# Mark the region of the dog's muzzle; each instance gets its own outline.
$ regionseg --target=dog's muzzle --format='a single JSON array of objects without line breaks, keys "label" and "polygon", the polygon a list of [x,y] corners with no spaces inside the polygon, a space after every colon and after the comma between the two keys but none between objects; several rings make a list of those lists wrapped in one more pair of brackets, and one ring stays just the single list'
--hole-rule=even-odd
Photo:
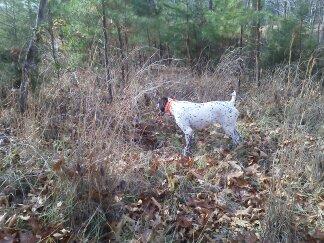
[{"label": "dog's muzzle", "polygon": [[162,116],[166,113],[162,111],[159,105],[159,104],[156,105],[157,111],[159,116]]}]

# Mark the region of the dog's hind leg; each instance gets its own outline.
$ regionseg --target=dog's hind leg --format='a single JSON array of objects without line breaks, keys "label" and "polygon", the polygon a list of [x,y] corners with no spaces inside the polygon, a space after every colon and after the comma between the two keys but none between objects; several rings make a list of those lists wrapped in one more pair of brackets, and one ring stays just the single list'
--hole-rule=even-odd
[{"label": "dog's hind leg", "polygon": [[224,131],[227,135],[231,137],[232,141],[235,146],[239,144],[240,139],[240,135],[239,134],[235,128],[234,126],[228,125],[227,126],[223,126]]}]

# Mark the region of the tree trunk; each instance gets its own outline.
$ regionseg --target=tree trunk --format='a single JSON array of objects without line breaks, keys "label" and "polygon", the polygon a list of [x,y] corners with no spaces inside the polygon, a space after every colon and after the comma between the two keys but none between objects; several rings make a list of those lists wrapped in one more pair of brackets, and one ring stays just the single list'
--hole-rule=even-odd
[{"label": "tree trunk", "polygon": [[30,24],[31,27],[33,24],[33,12],[31,4],[31,0],[27,0],[28,10],[28,20]]},{"label": "tree trunk", "polygon": [[146,30],[147,34],[148,45],[150,48],[151,45],[151,41],[150,36],[149,29],[147,26]]},{"label": "tree trunk", "polygon": [[125,48],[125,53],[124,53],[127,58],[125,60],[125,73],[126,83],[129,79],[129,72],[128,57],[128,40],[127,31],[128,30],[124,31]]},{"label": "tree trunk", "polygon": [[124,46],[122,38],[121,27],[119,23],[117,23],[117,32],[118,36],[119,44],[121,59],[121,69],[122,81],[124,85],[125,83],[125,63],[124,65],[125,59],[124,50]]},{"label": "tree trunk", "polygon": [[166,48],[167,54],[168,64],[169,65],[171,65],[172,59],[171,60],[172,55],[171,54],[171,50],[169,49],[171,49],[167,43]]},{"label": "tree trunk", "polygon": [[13,23],[12,27],[13,31],[14,42],[16,42],[13,44],[17,45],[18,41],[17,26],[17,22],[15,9],[16,7],[13,3],[12,7],[12,11]]},{"label": "tree trunk", "polygon": [[158,31],[158,36],[159,46],[159,50],[160,60],[164,58],[164,47],[161,40],[161,33],[159,29]]},{"label": "tree trunk", "polygon": [[186,23],[187,29],[186,42],[186,46],[187,56],[189,64],[191,64],[190,46],[190,42],[189,25],[189,4],[188,0],[187,0],[186,5],[187,9],[186,14]]},{"label": "tree trunk", "polygon": [[315,26],[317,15],[318,10],[319,12],[318,4],[319,6],[319,1],[316,1],[316,4],[313,11],[311,9],[310,13],[311,12],[310,14],[312,18],[311,23],[312,28],[311,29],[311,34],[312,36],[315,30],[316,32],[315,27]]},{"label": "tree trunk", "polygon": [[47,0],[40,0],[39,4],[37,17],[35,26],[34,31],[29,43],[28,48],[25,55],[24,61],[22,67],[22,79],[21,83],[20,90],[19,104],[21,113],[25,112],[27,108],[28,88],[29,84],[36,75],[37,73],[37,66],[38,62],[37,57],[38,53],[38,49],[37,45],[39,42],[40,37],[38,32],[40,25],[44,22],[45,18],[46,8],[47,4]]},{"label": "tree trunk", "polygon": [[276,0],[276,6],[274,7],[275,11],[279,17],[280,15],[280,4],[279,0]]},{"label": "tree trunk", "polygon": [[244,31],[243,27],[244,29],[243,25],[240,25],[240,47],[242,50],[243,46],[243,38]]},{"label": "tree trunk", "polygon": [[299,54],[301,58],[302,52],[302,32],[303,24],[303,20],[301,17],[300,21],[300,25],[299,38]]},{"label": "tree trunk", "polygon": [[213,11],[213,0],[209,0],[209,10]]},{"label": "tree trunk", "polygon": [[50,35],[51,41],[52,56],[54,61],[55,69],[57,73],[57,76],[59,79],[60,75],[59,64],[56,51],[55,48],[55,38],[53,28],[53,20],[51,11],[49,8],[48,12],[48,16],[49,26],[48,30]]},{"label": "tree trunk", "polygon": [[321,21],[320,21],[318,25],[317,36],[318,45],[320,46],[321,45],[324,43],[324,15]]},{"label": "tree trunk", "polygon": [[[260,28],[260,22],[259,15],[258,17],[255,29],[255,37],[256,35],[255,44],[255,79],[257,83],[258,87],[259,86],[261,85],[260,80],[260,43],[261,39]],[[259,13],[261,9],[261,0],[256,0],[255,5],[255,10]]]},{"label": "tree trunk", "polygon": [[105,67],[106,72],[105,77],[105,81],[108,86],[108,101],[111,102],[112,102],[113,98],[112,91],[112,87],[110,73],[109,66],[108,47],[108,40],[107,25],[106,6],[106,2],[105,0],[101,0],[102,14],[102,26],[104,37],[104,49]]}]

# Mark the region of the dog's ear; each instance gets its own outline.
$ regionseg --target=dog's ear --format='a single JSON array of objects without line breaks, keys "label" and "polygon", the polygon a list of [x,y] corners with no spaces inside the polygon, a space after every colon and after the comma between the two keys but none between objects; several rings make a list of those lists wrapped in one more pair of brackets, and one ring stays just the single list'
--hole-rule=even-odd
[{"label": "dog's ear", "polygon": [[163,115],[164,111],[165,113],[165,107],[168,101],[168,98],[167,97],[163,97],[159,100],[158,105],[158,107]]}]

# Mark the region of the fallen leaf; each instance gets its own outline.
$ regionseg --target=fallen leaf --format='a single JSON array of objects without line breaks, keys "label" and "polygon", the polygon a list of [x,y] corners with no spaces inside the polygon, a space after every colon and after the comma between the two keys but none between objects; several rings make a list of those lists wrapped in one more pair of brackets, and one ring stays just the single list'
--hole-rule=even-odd
[{"label": "fallen leaf", "polygon": [[253,175],[258,173],[258,169],[261,167],[257,164],[254,164],[250,166],[244,169],[244,170],[246,174],[246,175],[250,176],[248,175]]},{"label": "fallen leaf", "polygon": [[150,165],[150,174],[152,175],[156,173],[159,167],[159,161],[158,160],[154,160]]},{"label": "fallen leaf", "polygon": [[254,207],[250,206],[248,208],[240,210],[237,210],[235,213],[236,216],[250,216],[253,208]]},{"label": "fallen leaf", "polygon": [[17,214],[15,214],[9,218],[6,223],[7,223],[7,227],[10,228],[14,227],[15,223],[16,224],[18,216],[17,218]]},{"label": "fallen leaf", "polygon": [[137,207],[133,207],[126,205],[125,208],[130,212],[136,212],[141,211],[141,209]]},{"label": "fallen leaf", "polygon": [[252,157],[257,157],[255,158],[259,157],[259,155],[256,151],[252,151],[250,155]]},{"label": "fallen leaf", "polygon": [[202,208],[211,209],[213,208],[213,206],[209,204],[207,200],[202,200],[195,198],[189,198],[187,204],[188,206],[196,208],[198,207]]},{"label": "fallen leaf", "polygon": [[38,196],[36,200],[36,202],[33,206],[32,208],[32,212],[36,212],[39,208],[43,207],[46,200],[46,198],[41,196]]},{"label": "fallen leaf", "polygon": [[268,156],[264,151],[260,150],[260,157],[263,158],[267,158]]},{"label": "fallen leaf", "polygon": [[39,240],[35,235],[30,232],[19,232],[19,242],[24,243],[31,243],[38,242]]},{"label": "fallen leaf", "polygon": [[228,180],[239,178],[243,176],[243,172],[241,171],[236,171],[238,172],[233,172],[228,174],[227,177]]},{"label": "fallen leaf", "polygon": [[296,201],[300,203],[306,200],[307,198],[307,196],[300,193],[296,193],[295,195]]},{"label": "fallen leaf", "polygon": [[30,216],[28,215],[26,216],[20,215],[19,218],[24,221],[26,221],[30,219]]},{"label": "fallen leaf", "polygon": [[176,177],[174,176],[167,176],[168,186],[168,187],[171,192],[175,191],[176,185],[178,181]]},{"label": "fallen leaf", "polygon": [[318,205],[321,210],[324,210],[324,202],[320,202],[319,205]]},{"label": "fallen leaf", "polygon": [[33,233],[38,234],[42,232],[42,226],[40,221],[39,223],[39,220],[34,216],[32,216],[28,221],[28,222],[32,229]]},{"label": "fallen leaf", "polygon": [[192,218],[189,217],[184,215],[178,215],[176,221],[177,219],[177,224],[179,227],[188,228],[192,227]]},{"label": "fallen leaf", "polygon": [[141,240],[141,242],[146,243],[151,241],[153,234],[153,230],[151,229],[146,229],[142,234],[140,238]]},{"label": "fallen leaf", "polygon": [[65,160],[62,156],[62,158],[60,158],[55,162],[54,163],[52,166],[53,171],[57,172],[61,170],[62,167],[65,162]]},{"label": "fallen leaf", "polygon": [[142,242],[136,239],[132,239],[128,242],[133,243],[140,243]]},{"label": "fallen leaf", "polygon": [[1,195],[0,198],[0,206],[8,207],[9,205],[8,196],[6,195]]},{"label": "fallen leaf", "polygon": [[184,156],[180,156],[182,157],[178,160],[177,159],[177,163],[184,167],[191,167],[193,165],[194,161],[191,157]]},{"label": "fallen leaf", "polygon": [[242,240],[246,243],[254,243],[259,242],[259,239],[257,235],[253,232],[252,232],[248,231],[250,232],[246,232],[243,234],[244,240]]},{"label": "fallen leaf", "polygon": [[62,239],[64,236],[65,235],[60,233],[56,232],[58,233],[54,233],[52,236],[57,239]]},{"label": "fallen leaf", "polygon": [[61,231],[64,235],[65,234],[70,233],[70,231],[63,228]]},{"label": "fallen leaf", "polygon": [[151,199],[154,205],[158,207],[159,210],[163,209],[162,208],[161,204],[153,197],[151,197]]},{"label": "fallen leaf", "polygon": [[216,197],[214,198],[215,204],[215,206],[219,209],[223,210],[223,211],[227,210],[228,206],[225,201],[222,201]]},{"label": "fallen leaf", "polygon": [[8,234],[4,235],[0,235],[1,239],[0,237],[1,240],[0,241],[2,243],[14,243],[15,241],[15,235],[17,234],[12,235]]},{"label": "fallen leaf", "polygon": [[244,228],[252,228],[252,227],[249,221],[245,220],[235,217],[232,218],[231,226],[236,227],[238,226]]},{"label": "fallen leaf", "polygon": [[191,169],[188,173],[188,177],[192,178],[193,180],[195,178],[199,180],[203,180],[204,177],[198,173],[193,169]]},{"label": "fallen leaf", "polygon": [[218,220],[219,223],[224,224],[224,223],[227,224],[230,222],[231,222],[231,218],[225,214],[221,216]]},{"label": "fallen leaf", "polygon": [[4,214],[0,216],[0,226],[1,228],[3,224],[4,224],[7,213],[4,213]]},{"label": "fallen leaf", "polygon": [[324,230],[319,228],[318,228],[313,231],[315,232],[310,233],[310,236],[314,238],[315,239],[320,240],[324,240]]},{"label": "fallen leaf", "polygon": [[244,173],[241,171],[236,171],[238,172],[233,172],[228,174],[227,177],[227,185],[229,186],[244,187],[248,186],[249,184],[244,178]]},{"label": "fallen leaf", "polygon": [[239,171],[243,170],[242,169],[242,167],[236,163],[238,162],[236,161],[228,161],[228,165],[229,164],[235,169]]},{"label": "fallen leaf", "polygon": [[157,212],[155,215],[155,220],[151,220],[151,225],[153,228],[153,229],[162,223],[161,217]]}]

